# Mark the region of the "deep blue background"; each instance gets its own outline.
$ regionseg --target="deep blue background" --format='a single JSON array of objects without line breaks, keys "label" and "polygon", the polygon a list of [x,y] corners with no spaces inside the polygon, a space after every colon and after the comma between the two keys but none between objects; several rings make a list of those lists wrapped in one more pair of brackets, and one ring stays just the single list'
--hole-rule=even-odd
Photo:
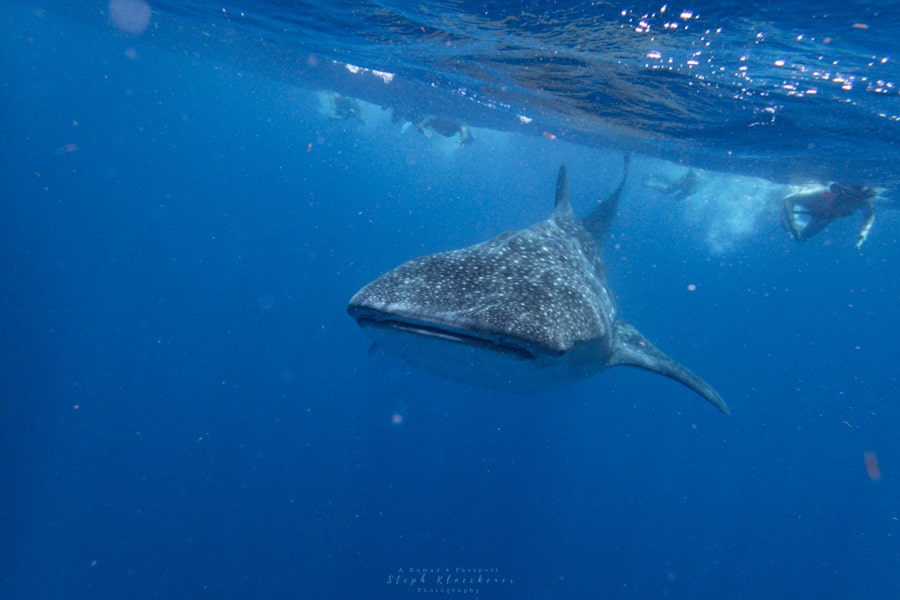
[{"label": "deep blue background", "polygon": [[[353,292],[378,274],[415,255],[474,243],[507,229],[525,226],[549,214],[556,166],[568,161],[575,208],[615,187],[622,158],[615,152],[480,130],[474,145],[453,152],[446,140],[401,133],[385,114],[368,126],[322,119],[313,93],[211,60],[168,53],[107,30],[85,29],[48,14],[11,7],[2,26],[0,185],[0,323],[0,596],[12,598],[91,597],[421,597],[384,583],[401,567],[493,567],[516,583],[480,592],[487,598],[753,598],[896,597],[900,593],[898,309],[897,216],[881,218],[862,254],[852,248],[857,222],[840,223],[804,247],[789,241],[772,214],[732,250],[712,253],[685,207],[644,192],[639,177],[660,164],[639,158],[606,257],[622,313],[659,346],[716,385],[733,410],[727,419],[681,386],[643,372],[619,368],[560,392],[530,397],[503,396],[434,379],[382,353],[367,354],[368,342],[343,309]],[[884,478],[868,479],[863,452],[877,452]]]}]

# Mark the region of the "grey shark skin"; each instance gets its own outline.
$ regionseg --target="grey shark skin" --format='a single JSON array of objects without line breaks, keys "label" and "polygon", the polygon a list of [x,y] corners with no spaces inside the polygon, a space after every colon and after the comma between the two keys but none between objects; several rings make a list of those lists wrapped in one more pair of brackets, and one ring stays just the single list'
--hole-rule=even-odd
[{"label": "grey shark skin", "polygon": [[727,405],[709,384],[661,352],[631,325],[618,317],[614,299],[606,281],[600,247],[596,240],[602,240],[612,223],[628,171],[627,154],[625,174],[619,187],[581,223],[569,207],[566,165],[560,167],[554,210],[550,218],[525,229],[504,233],[490,240],[465,248],[411,259],[368,284],[353,296],[346,310],[377,343],[415,365],[437,375],[465,383],[511,392],[531,392],[550,389],[586,378],[617,364],[634,366],[656,372],[686,385],[728,415]]}]

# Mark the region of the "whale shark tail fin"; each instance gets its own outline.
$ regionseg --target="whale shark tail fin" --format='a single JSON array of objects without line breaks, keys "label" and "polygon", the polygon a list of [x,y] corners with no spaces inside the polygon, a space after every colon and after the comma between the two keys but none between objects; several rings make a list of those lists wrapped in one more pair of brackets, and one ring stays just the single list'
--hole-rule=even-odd
[{"label": "whale shark tail fin", "polygon": [[567,168],[564,163],[560,166],[555,191],[554,216],[570,216],[572,213],[569,201]]},{"label": "whale shark tail fin", "polygon": [[620,182],[610,195],[599,201],[596,207],[582,221],[584,227],[596,240],[603,240],[609,232],[618,211],[619,202],[623,193],[630,171],[631,153],[625,151],[623,173]]},{"label": "whale shark tail fin", "polygon": [[617,319],[614,323],[613,354],[607,366],[623,365],[638,367],[663,375],[680,383],[696,392],[725,414],[729,414],[729,410],[726,404],[719,394],[705,381],[660,351],[635,328],[627,322]]}]

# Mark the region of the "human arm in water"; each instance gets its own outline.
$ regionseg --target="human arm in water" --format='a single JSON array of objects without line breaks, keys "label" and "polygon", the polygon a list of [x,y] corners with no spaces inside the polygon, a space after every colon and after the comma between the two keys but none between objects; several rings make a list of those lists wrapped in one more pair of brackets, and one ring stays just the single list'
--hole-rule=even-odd
[{"label": "human arm in water", "polygon": [[863,213],[865,217],[864,223],[860,231],[856,244],[856,248],[858,251],[866,240],[875,220],[875,214],[873,209],[871,200],[867,200],[863,206]]}]

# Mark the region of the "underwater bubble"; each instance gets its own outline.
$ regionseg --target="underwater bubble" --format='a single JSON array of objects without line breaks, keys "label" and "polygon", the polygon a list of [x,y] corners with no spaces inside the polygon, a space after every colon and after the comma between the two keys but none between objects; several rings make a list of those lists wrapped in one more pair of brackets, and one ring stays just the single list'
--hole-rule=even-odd
[{"label": "underwater bubble", "polygon": [[110,0],[109,7],[109,15],[111,20],[115,27],[127,33],[135,35],[139,35],[149,26],[151,19],[151,9],[148,3],[143,0]]}]

